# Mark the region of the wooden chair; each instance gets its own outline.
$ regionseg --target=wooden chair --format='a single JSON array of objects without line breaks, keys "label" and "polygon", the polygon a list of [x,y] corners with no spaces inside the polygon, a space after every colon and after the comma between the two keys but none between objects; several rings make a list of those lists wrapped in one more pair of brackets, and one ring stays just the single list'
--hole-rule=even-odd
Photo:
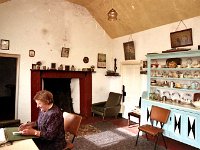
[{"label": "wooden chair", "polygon": [[74,146],[73,144],[74,140],[78,133],[78,130],[80,126],[82,118],[83,117],[79,115],[66,112],[63,112],[64,122],[64,129],[66,134],[69,133],[73,135],[73,138],[72,139],[66,138],[67,146],[65,149],[66,150],[71,150]]},{"label": "wooden chair", "polygon": [[[166,109],[156,106],[152,106],[150,115],[151,125],[147,124],[139,126],[138,129],[139,129],[136,142],[135,146],[136,145],[137,145],[139,134],[140,131],[144,132],[145,133],[146,133],[146,137],[148,141],[148,137],[147,135],[150,135],[154,137],[155,138],[156,136],[155,143],[154,149],[156,149],[158,139],[159,135],[161,135],[163,139],[166,149],[167,149],[167,147],[163,134],[162,134],[164,130],[163,129],[164,124],[166,123],[170,114],[170,110]],[[159,122],[160,122],[160,126],[162,127],[159,127],[153,126],[158,123]]]}]

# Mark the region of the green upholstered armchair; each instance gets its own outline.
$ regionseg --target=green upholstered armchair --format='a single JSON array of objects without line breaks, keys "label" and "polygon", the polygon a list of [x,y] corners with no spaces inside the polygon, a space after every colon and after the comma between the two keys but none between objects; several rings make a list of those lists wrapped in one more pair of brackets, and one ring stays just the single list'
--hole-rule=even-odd
[{"label": "green upholstered armchair", "polygon": [[102,116],[104,120],[104,117],[108,117],[115,116],[117,119],[117,116],[120,110],[121,106],[121,102],[122,94],[118,93],[110,92],[108,97],[107,101],[96,103],[92,104],[92,112],[94,117],[94,114],[97,114]]}]

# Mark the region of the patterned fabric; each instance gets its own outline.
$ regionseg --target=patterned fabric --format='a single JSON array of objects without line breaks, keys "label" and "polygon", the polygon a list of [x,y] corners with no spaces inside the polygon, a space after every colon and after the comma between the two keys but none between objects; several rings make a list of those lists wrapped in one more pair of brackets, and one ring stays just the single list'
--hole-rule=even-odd
[{"label": "patterned fabric", "polygon": [[56,105],[52,105],[54,106],[46,112],[44,112],[40,111],[39,114],[37,122],[36,121],[37,126],[37,130],[41,131],[40,138],[38,138],[34,139],[34,141],[40,150],[61,150],[65,147],[66,147],[65,135],[64,128],[64,123],[63,114],[60,110]]}]

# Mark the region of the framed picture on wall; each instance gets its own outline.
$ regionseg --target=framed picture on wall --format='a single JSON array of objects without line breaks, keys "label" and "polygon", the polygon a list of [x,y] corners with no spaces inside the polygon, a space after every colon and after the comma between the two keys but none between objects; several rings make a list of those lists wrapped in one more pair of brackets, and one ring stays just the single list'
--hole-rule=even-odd
[{"label": "framed picture on wall", "polygon": [[135,53],[134,42],[132,41],[128,41],[130,42],[123,43],[124,50],[125,60],[134,60],[135,58]]},{"label": "framed picture on wall", "polygon": [[9,40],[7,40],[1,39],[1,41],[0,45],[2,50],[9,50]]},{"label": "framed picture on wall", "polygon": [[192,28],[187,29],[174,32],[172,32],[170,33],[171,47],[172,48],[180,47],[189,46],[193,45],[192,32]]},{"label": "framed picture on wall", "polygon": [[34,57],[35,55],[35,51],[33,50],[29,50],[29,57]]},{"label": "framed picture on wall", "polygon": [[106,54],[98,53],[98,57],[97,66],[99,68],[106,68]]},{"label": "framed picture on wall", "polygon": [[68,48],[62,47],[61,56],[62,57],[69,57],[69,52],[70,48]]}]

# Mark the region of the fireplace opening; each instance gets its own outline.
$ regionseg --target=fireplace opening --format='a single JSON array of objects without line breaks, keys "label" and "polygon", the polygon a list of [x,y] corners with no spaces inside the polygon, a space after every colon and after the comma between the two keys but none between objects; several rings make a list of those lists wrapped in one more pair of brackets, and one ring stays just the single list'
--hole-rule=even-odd
[{"label": "fireplace opening", "polygon": [[71,112],[69,113],[74,113],[73,104],[71,94],[71,78],[45,78],[43,79],[44,87],[43,89],[52,92],[54,99],[54,104],[55,104],[59,107],[60,107],[62,111]]}]

